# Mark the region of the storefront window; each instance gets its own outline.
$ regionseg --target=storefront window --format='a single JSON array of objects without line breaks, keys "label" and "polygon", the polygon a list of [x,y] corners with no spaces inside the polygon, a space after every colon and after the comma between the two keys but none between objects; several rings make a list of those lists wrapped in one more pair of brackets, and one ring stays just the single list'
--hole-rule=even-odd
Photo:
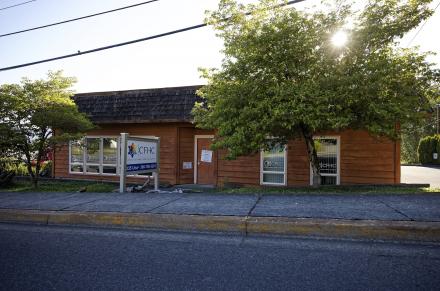
[{"label": "storefront window", "polygon": [[70,143],[70,172],[83,172],[84,170],[83,166],[84,160],[84,146],[82,142],[80,141],[75,141]]},{"label": "storefront window", "polygon": [[261,184],[276,185],[286,185],[286,150],[284,145],[278,145],[269,150],[261,152]]},{"label": "storefront window", "polygon": [[86,139],[87,155],[87,163],[98,163],[99,165],[100,147],[100,138],[88,138]]},{"label": "storefront window", "polygon": [[84,160],[84,155],[83,151],[84,149],[83,145],[81,141],[73,141],[75,142],[71,142],[71,155],[70,159],[71,163],[82,163]]},{"label": "storefront window", "polygon": [[[70,172],[73,173],[106,174],[117,174],[118,154],[118,139],[110,137],[88,137],[81,141],[74,141],[70,143]],[[81,145],[83,141],[85,145]]]},{"label": "storefront window", "polygon": [[335,185],[339,184],[339,171],[338,167],[339,161],[339,145],[338,143],[339,139],[335,137],[314,137],[320,168],[321,180],[321,185]]},{"label": "storefront window", "polygon": [[117,164],[117,138],[103,138],[103,169],[103,173],[114,174],[116,174]]},{"label": "storefront window", "polygon": [[86,169],[87,173],[99,173],[100,155],[100,138],[86,138]]}]

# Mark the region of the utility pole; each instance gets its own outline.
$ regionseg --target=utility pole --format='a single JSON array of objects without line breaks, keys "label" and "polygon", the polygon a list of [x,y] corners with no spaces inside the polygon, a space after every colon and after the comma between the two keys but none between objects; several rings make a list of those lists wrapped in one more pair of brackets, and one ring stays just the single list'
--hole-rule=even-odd
[{"label": "utility pole", "polygon": [[439,126],[440,122],[439,117],[439,112],[440,104],[436,104],[437,114],[437,134],[439,134],[439,128],[440,124]]}]

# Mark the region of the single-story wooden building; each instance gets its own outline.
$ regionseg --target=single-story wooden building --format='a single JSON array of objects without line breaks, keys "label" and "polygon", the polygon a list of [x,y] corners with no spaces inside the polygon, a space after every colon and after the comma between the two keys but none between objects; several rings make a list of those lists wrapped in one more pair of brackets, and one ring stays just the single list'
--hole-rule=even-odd
[{"label": "single-story wooden building", "polygon": [[[291,141],[285,146],[279,146],[270,151],[240,158],[232,161],[224,160],[225,151],[211,152],[209,148],[215,131],[197,129],[192,122],[191,109],[197,100],[196,91],[200,86],[120,91],[78,94],[73,97],[80,111],[86,113],[99,128],[88,133],[84,141],[85,147],[74,141],[56,151],[54,155],[54,176],[60,178],[107,180],[118,180],[119,144],[118,138],[121,132],[126,132],[133,136],[148,137],[160,137],[160,181],[172,184],[204,184],[223,185],[227,184],[256,185],[306,186],[311,184],[310,168],[304,141],[300,139]],[[345,130],[340,132],[325,132],[315,137],[320,143],[318,152],[324,184],[400,184],[400,142],[371,136],[365,131]],[[138,176],[131,176],[128,181],[144,181],[146,177]]]}]

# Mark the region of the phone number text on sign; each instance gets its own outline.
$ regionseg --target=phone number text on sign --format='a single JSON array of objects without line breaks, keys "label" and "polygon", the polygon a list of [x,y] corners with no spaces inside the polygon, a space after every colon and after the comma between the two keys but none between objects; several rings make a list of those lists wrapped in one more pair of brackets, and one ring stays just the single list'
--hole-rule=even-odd
[{"label": "phone number text on sign", "polygon": [[128,172],[135,171],[145,170],[156,169],[157,167],[157,163],[153,163],[149,164],[139,164],[127,165],[127,170]]}]

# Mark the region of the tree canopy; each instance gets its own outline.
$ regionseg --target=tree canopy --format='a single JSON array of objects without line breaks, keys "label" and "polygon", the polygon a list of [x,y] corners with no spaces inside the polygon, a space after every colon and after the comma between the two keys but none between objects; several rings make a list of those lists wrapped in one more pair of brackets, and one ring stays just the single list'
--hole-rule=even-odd
[{"label": "tree canopy", "polygon": [[[65,77],[60,72],[49,72],[47,80],[31,80],[24,77],[21,84],[5,84],[0,86],[0,152],[2,157],[9,156],[22,160],[26,165],[36,187],[37,184],[41,161],[48,150],[69,140],[78,138],[85,132],[94,126],[83,113],[79,112],[71,97],[73,93],[70,88],[75,81],[75,78]],[[36,170],[32,171],[32,162],[36,163]]]},{"label": "tree canopy", "polygon": [[[336,1],[320,10],[299,11],[293,7],[283,5],[286,1],[264,0],[252,5],[241,5],[232,0],[221,0],[217,11],[208,12],[207,22],[212,25],[224,42],[224,59],[220,69],[202,69],[202,75],[209,82],[197,92],[204,100],[196,104],[193,110],[196,123],[199,127],[217,129],[217,135],[212,148],[228,148],[229,158],[250,154],[278,143],[285,144],[288,140],[300,137],[305,140],[314,175],[314,184],[320,184],[319,164],[313,139],[314,134],[328,130],[336,131],[348,128],[367,130],[374,135],[398,138],[396,124],[415,123],[425,117],[431,101],[438,95],[440,74],[426,59],[426,55],[414,49],[405,49],[398,46],[398,42],[404,35],[434,13],[428,7],[430,0],[409,1],[387,0],[370,0],[362,10],[356,11],[344,1]],[[336,32],[347,34],[348,42],[339,48],[331,42]]]}]

